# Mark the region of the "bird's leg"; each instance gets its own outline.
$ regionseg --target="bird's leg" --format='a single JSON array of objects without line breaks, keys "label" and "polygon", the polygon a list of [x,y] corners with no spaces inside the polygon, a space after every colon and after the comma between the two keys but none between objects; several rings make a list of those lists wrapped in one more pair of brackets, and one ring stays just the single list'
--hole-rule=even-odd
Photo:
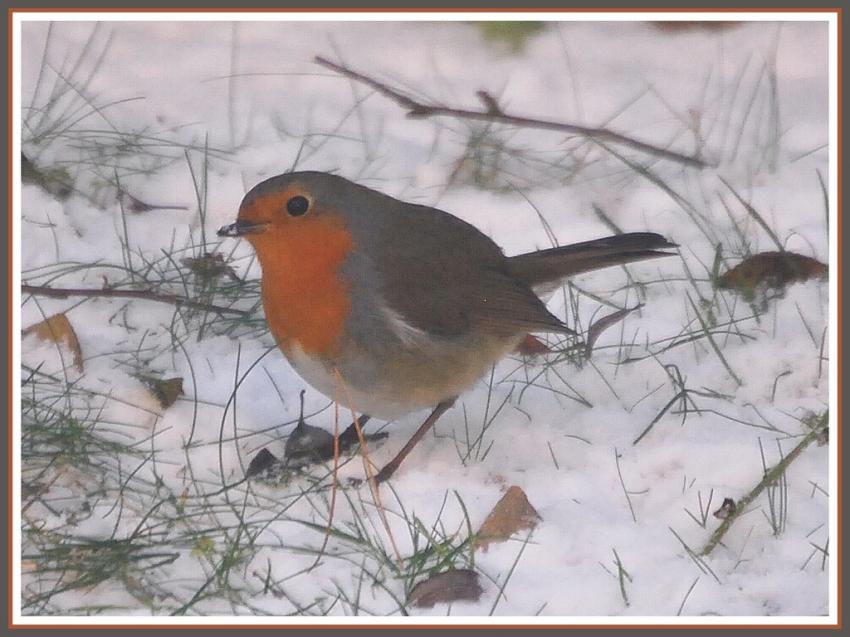
[{"label": "bird's leg", "polygon": [[405,458],[415,446],[433,426],[443,413],[453,406],[457,398],[455,397],[439,403],[410,439],[394,458],[382,468],[376,477],[376,482],[382,482],[388,479],[397,469]]}]

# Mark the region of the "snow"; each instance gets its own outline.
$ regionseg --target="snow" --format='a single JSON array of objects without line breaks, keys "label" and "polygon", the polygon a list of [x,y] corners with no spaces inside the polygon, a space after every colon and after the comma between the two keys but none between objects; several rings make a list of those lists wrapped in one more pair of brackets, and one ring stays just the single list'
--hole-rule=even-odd
[{"label": "snow", "polygon": [[[736,326],[713,333],[724,361],[704,339],[663,349],[687,332],[702,334],[688,296],[705,316],[714,293],[708,279],[719,240],[729,268],[742,258],[740,231],[752,252],[777,249],[719,177],[758,211],[788,249],[830,261],[819,173],[829,180],[827,23],[746,23],[718,31],[662,32],[642,22],[555,22],[515,54],[465,22],[260,22],[103,22],[74,79],[100,108],[48,145],[23,147],[41,166],[63,161],[82,192],[61,203],[32,185],[23,185],[21,208],[23,281],[60,287],[98,287],[126,276],[115,268],[58,270],[57,264],[126,264],[125,236],[133,263],[198,255],[202,224],[192,174],[202,184],[205,143],[209,149],[204,229],[209,250],[233,255],[238,276],[261,276],[248,244],[216,239],[215,229],[233,220],[242,195],[259,180],[292,168],[331,171],[408,201],[438,206],[480,227],[510,254],[551,246],[538,212],[563,244],[611,234],[593,206],[626,231],[655,230],[681,245],[681,256],[629,266],[629,276],[647,283],[643,307],[603,333],[589,362],[506,359],[447,413],[380,492],[399,551],[411,554],[411,518],[450,534],[478,527],[509,485],[520,485],[543,520],[534,532],[475,555],[485,590],[480,602],[407,609],[414,617],[481,616],[562,618],[591,617],[710,617],[828,615],[831,569],[809,554],[829,541],[831,502],[814,484],[829,491],[829,446],[809,446],[787,471],[787,522],[777,537],[770,526],[767,494],[762,494],[700,567],[675,535],[697,552],[721,521],[711,515],[727,496],[738,500],[759,482],[766,464],[772,466],[808,431],[800,420],[829,406],[830,363],[819,363],[822,336],[829,321],[827,282],[796,283],[762,309],[727,291],[711,306],[721,327],[734,315]],[[228,335],[211,325],[201,340],[167,305],[133,299],[24,299],[21,322],[29,326],[58,311],[68,311],[86,360],[77,386],[98,392],[103,430],[151,455],[123,466],[147,486],[123,494],[109,478],[106,495],[90,496],[95,512],[71,529],[77,538],[126,538],[167,494],[184,499],[184,510],[167,503],[147,523],[166,533],[161,516],[173,516],[176,562],[136,575],[160,594],[145,604],[120,577],[60,594],[29,614],[81,614],[88,605],[115,604],[106,615],[167,615],[185,604],[212,577],[214,594],[191,603],[189,615],[321,614],[399,617],[406,584],[351,543],[332,537],[319,564],[311,569],[324,534],[299,522],[326,525],[329,489],[298,497],[310,484],[305,477],[278,484],[238,483],[250,460],[263,445],[280,457],[304,388],[307,422],[332,431],[335,411],[293,371],[262,329],[240,328]],[[553,169],[506,160],[512,177],[496,189],[476,188],[459,167],[473,123],[408,119],[398,105],[316,65],[313,55],[332,58],[419,96],[476,109],[475,90],[487,89],[508,112],[613,129],[688,154],[702,135],[704,156],[720,165],[700,171],[660,160],[649,167],[696,212],[604,151],[550,132],[507,130],[500,139],[540,160],[560,159],[568,149],[588,161],[560,184]],[[108,129],[149,134],[166,142],[91,168],[79,147],[83,131]],[[350,531],[355,520],[393,555],[368,488],[347,486],[335,499],[334,526]],[[46,75],[67,74],[92,32],[92,22],[61,22],[52,25]],[[61,529],[92,485],[64,474],[48,494],[53,509],[34,505],[27,515]],[[30,19],[22,25],[22,104],[32,101],[49,25]],[[575,283],[620,307],[635,305],[636,295],[623,268],[579,276]],[[164,377],[183,376],[185,396],[164,410],[134,376],[140,361]],[[390,425],[388,441],[369,450],[378,467],[391,458],[425,416],[417,412]],[[55,348],[28,337],[22,341],[23,364],[61,377],[63,364]],[[677,402],[637,445],[633,442],[679,390],[673,375],[678,372],[700,412],[683,419]],[[117,174],[123,188],[145,202],[190,207],[122,215],[112,187]],[[463,462],[465,415],[473,438],[502,402],[477,451]],[[584,295],[577,304],[582,327],[613,310]],[[243,552],[229,571],[215,575],[229,545]],[[712,493],[705,529],[689,516]],[[357,457],[340,468],[340,479],[364,476]],[[625,603],[617,576],[614,550],[628,574]],[[771,136],[770,105],[778,105],[779,138]],[[183,295],[195,289],[174,276],[170,292]],[[109,49],[95,71],[95,50],[109,38]],[[557,293],[549,306],[563,316],[565,295]],[[35,586],[36,576],[23,570],[23,587]],[[636,162],[647,156],[617,148]],[[265,589],[269,568],[276,592]]]}]

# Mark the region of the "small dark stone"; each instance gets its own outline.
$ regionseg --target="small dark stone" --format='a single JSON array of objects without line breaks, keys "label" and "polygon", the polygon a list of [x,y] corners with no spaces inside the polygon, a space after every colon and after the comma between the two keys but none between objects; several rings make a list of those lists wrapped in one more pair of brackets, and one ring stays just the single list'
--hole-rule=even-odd
[{"label": "small dark stone", "polygon": [[308,425],[301,419],[298,424],[286,440],[284,456],[287,463],[301,464],[305,462],[326,460],[333,457],[334,439],[333,435],[320,428]]},{"label": "small dark stone", "polygon": [[[309,425],[301,419],[296,427],[287,439],[285,447],[285,458],[287,463],[296,466],[302,466],[311,462],[319,462],[332,459],[334,452],[334,436],[323,429]],[[357,432],[357,426],[363,427],[370,418],[364,415],[357,419],[357,424],[351,423],[339,436],[339,450],[341,454],[347,452],[360,442]],[[364,438],[370,442],[384,439],[389,434],[383,433],[364,434]]]}]

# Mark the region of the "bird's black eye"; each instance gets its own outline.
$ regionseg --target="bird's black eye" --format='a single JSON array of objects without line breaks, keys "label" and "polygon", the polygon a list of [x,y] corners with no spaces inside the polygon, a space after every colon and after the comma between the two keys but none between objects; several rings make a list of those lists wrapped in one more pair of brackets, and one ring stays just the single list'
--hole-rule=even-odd
[{"label": "bird's black eye", "polygon": [[300,216],[304,214],[308,211],[309,205],[308,199],[303,196],[298,195],[291,198],[287,201],[286,207],[288,214],[292,216]]}]

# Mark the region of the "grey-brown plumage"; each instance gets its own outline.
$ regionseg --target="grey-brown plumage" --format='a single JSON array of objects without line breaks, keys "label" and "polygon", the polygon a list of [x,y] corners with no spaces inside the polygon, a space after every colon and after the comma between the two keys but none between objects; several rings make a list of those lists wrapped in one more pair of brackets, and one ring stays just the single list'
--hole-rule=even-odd
[{"label": "grey-brown plumage", "polygon": [[[313,257],[322,253],[311,253],[304,268],[274,252],[278,244],[296,254],[288,241],[263,242],[262,236],[299,236],[300,223],[333,228],[349,237],[351,245],[334,269],[332,288],[344,291],[342,330],[333,346],[314,353],[300,346],[298,340],[285,333],[275,334],[294,368],[316,388],[358,412],[389,419],[420,408],[437,406],[432,421],[529,332],[568,332],[568,327],[548,310],[539,295],[567,277],[594,269],[668,255],[675,245],[655,233],[631,233],[509,257],[489,237],[461,219],[431,207],[407,203],[333,175],[311,171],[279,175],[257,185],[244,197],[237,222],[219,231],[226,236],[245,236],[265,248],[258,252],[266,283],[267,266],[287,281],[287,292],[310,291]],[[280,325],[304,325],[315,319],[309,308],[274,304],[275,312],[293,312]],[[313,239],[310,248],[321,252],[320,240]],[[285,271],[279,270],[282,262],[290,264]],[[322,285],[329,286],[325,272]]]},{"label": "grey-brown plumage", "polygon": [[666,250],[677,248],[676,244],[671,243],[661,235],[654,233],[638,232],[618,235],[519,255],[507,258],[511,274],[533,288],[539,286],[561,281],[567,277],[610,266],[630,263],[647,259],[671,255]]}]

